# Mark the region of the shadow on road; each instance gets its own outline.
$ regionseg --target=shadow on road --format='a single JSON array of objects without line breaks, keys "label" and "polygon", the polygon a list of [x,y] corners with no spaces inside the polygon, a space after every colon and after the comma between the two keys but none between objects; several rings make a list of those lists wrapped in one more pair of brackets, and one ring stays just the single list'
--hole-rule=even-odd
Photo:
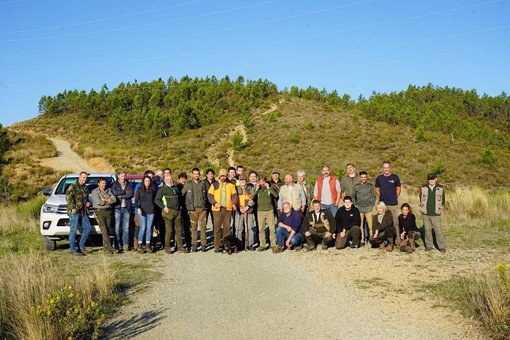
[{"label": "shadow on road", "polygon": [[126,339],[134,337],[154,328],[160,325],[162,319],[166,318],[165,313],[168,308],[159,308],[154,310],[141,313],[122,320],[115,321],[109,324],[106,328],[104,334],[100,339]]}]

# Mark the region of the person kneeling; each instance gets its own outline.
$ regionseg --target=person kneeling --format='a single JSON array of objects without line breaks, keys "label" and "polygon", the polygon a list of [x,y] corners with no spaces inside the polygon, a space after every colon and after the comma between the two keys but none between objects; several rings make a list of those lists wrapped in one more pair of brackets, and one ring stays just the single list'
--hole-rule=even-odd
[{"label": "person kneeling", "polygon": [[384,202],[380,201],[376,206],[376,215],[373,216],[373,224],[374,234],[370,242],[373,248],[384,248],[386,245],[386,250],[390,253],[393,249],[393,242],[395,235],[395,230],[393,226],[393,218],[391,212],[387,210],[386,206]]},{"label": "person kneeling", "polygon": [[337,230],[335,246],[338,249],[342,249],[346,248],[349,241],[351,242],[351,248],[359,248],[360,244],[361,232],[360,227],[361,221],[359,209],[353,206],[352,198],[349,196],[345,196],[344,200],[344,204],[337,212],[335,217]]},{"label": "person kneeling", "polygon": [[321,200],[313,200],[313,210],[307,213],[306,217],[303,220],[302,226],[307,243],[306,251],[315,250],[315,245],[314,238],[321,239],[321,246],[324,251],[328,248],[328,244],[333,238],[333,234],[335,233],[336,229],[334,218],[329,210],[321,209]]},{"label": "person kneeling", "polygon": [[276,233],[276,240],[277,246],[273,248],[273,253],[279,253],[283,251],[284,247],[290,248],[292,245],[297,250],[301,249],[301,245],[304,241],[304,237],[301,229],[302,215],[300,211],[296,211],[289,202],[283,202],[283,210],[278,219]]},{"label": "person kneeling", "polygon": [[402,241],[400,247],[400,251],[410,253],[414,252],[416,247],[416,240],[420,239],[421,235],[415,221],[415,215],[412,213],[410,205],[408,203],[404,203],[401,207],[402,214],[398,218],[399,226],[399,230]]}]

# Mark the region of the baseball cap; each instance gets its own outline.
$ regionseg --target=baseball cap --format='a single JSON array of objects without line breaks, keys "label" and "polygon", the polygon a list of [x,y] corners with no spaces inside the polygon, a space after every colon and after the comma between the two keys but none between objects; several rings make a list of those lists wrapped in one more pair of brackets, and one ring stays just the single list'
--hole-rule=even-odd
[{"label": "baseball cap", "polygon": [[432,180],[437,178],[437,175],[434,173],[430,173],[427,175],[427,179],[430,180]]}]

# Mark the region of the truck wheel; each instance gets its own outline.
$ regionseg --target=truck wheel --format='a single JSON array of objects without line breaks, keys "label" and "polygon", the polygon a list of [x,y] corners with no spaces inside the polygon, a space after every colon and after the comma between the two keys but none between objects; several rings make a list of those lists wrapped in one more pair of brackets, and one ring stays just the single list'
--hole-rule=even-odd
[{"label": "truck wheel", "polygon": [[54,251],[57,249],[56,240],[53,240],[47,237],[44,237],[44,249],[50,251]]}]

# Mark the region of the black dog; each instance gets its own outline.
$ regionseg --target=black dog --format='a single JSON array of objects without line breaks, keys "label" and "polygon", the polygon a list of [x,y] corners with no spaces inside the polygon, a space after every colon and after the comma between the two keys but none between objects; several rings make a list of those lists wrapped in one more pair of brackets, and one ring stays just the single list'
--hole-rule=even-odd
[{"label": "black dog", "polygon": [[224,248],[226,252],[230,255],[233,253],[237,253],[238,252],[239,244],[239,240],[232,234],[224,238]]}]

